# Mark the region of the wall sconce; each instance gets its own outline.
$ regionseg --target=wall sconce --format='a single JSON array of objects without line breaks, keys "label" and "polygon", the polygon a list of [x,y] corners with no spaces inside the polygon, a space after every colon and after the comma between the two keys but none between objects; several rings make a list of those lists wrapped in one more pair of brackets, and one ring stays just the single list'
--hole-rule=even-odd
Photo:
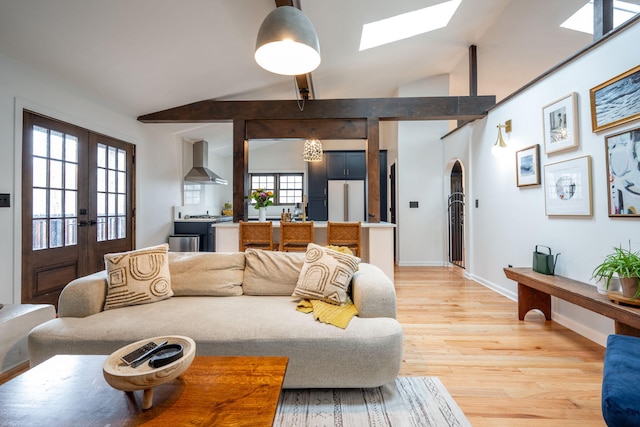
[{"label": "wall sconce", "polygon": [[510,133],[512,130],[512,120],[507,120],[504,125],[500,124],[497,125],[498,131],[498,135],[496,143],[492,146],[492,153],[494,156],[498,156],[506,150],[507,146],[502,135],[502,128],[504,128],[506,133]]},{"label": "wall sconce", "polygon": [[320,140],[316,139],[307,139],[304,144],[303,153],[303,160],[306,162],[318,162],[323,160],[323,149]]},{"label": "wall sconce", "polygon": [[269,13],[262,23],[257,36],[255,54],[255,60],[263,68],[271,72],[284,75],[299,75],[308,73],[316,69],[321,62],[319,42],[316,31],[312,23],[300,9],[290,6],[280,6]]}]

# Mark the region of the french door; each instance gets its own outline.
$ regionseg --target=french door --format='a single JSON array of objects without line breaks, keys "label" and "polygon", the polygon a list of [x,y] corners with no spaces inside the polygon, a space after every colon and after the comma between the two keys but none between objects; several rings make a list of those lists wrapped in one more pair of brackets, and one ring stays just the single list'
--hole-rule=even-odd
[{"label": "french door", "polygon": [[135,173],[134,166],[135,146],[79,127],[25,111],[23,117],[22,230],[22,303],[45,303],[56,304],[61,290],[72,279],[104,269],[103,254],[131,250],[134,246],[134,203]]}]

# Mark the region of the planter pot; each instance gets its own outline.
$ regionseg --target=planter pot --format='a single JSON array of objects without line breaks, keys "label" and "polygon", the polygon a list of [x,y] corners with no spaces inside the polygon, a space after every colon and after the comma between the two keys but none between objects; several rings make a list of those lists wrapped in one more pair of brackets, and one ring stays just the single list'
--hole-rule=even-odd
[{"label": "planter pot", "polygon": [[263,207],[259,208],[259,214],[258,219],[259,217],[259,222],[266,222],[266,207]]},{"label": "planter pot", "polygon": [[619,279],[622,289],[622,295],[628,298],[632,298],[635,296],[638,289],[638,277],[620,277]]}]

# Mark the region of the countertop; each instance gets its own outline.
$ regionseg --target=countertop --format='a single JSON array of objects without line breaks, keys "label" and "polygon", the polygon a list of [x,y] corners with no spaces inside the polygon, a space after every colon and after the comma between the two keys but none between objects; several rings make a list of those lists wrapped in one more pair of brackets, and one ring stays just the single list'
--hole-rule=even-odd
[{"label": "countertop", "polygon": [[[385,222],[373,223],[365,222],[361,222],[361,228],[393,228],[397,226],[393,223]],[[216,227],[221,228],[237,228],[239,225],[239,223],[229,222],[219,223],[215,224]],[[313,221],[314,225],[314,228],[327,228],[327,221]],[[271,221],[274,228],[280,228],[280,221]],[[250,222],[256,222],[255,220]],[[306,222],[311,222],[310,220]]]}]

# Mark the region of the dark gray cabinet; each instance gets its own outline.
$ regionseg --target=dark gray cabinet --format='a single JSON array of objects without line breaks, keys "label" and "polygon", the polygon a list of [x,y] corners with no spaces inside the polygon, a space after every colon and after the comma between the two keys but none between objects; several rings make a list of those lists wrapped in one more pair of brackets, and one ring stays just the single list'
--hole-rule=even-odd
[{"label": "dark gray cabinet", "polygon": [[320,162],[312,162],[308,163],[308,185],[307,214],[309,219],[319,221],[326,221],[328,217],[327,200],[327,177],[326,168],[327,162],[324,160]]},{"label": "dark gray cabinet", "polygon": [[334,179],[359,180],[366,179],[366,155],[364,151],[336,151],[334,152],[327,152],[325,156],[327,175],[327,179],[331,180]]}]

